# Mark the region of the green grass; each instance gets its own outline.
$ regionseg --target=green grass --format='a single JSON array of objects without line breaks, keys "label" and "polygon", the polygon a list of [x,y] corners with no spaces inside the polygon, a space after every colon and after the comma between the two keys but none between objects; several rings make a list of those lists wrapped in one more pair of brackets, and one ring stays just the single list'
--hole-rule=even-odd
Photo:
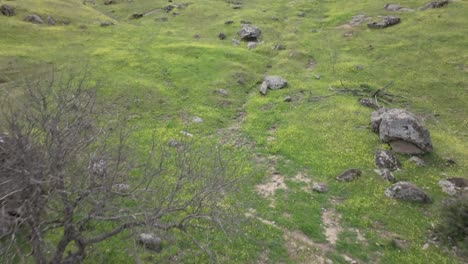
[{"label": "green grass", "polygon": [[[323,243],[325,239],[320,218],[321,208],[334,207],[342,216],[341,224],[345,229],[358,227],[369,241],[368,245],[356,244],[352,232],[344,232],[330,258],[339,263],[343,263],[342,253],[364,262],[397,263],[461,263],[451,252],[433,247],[422,251],[429,228],[438,221],[436,209],[445,197],[436,184],[444,175],[465,177],[468,166],[468,99],[467,66],[468,54],[467,1],[453,1],[447,8],[398,14],[402,20],[401,24],[384,30],[370,30],[364,25],[348,29],[336,28],[360,12],[373,17],[390,13],[383,10],[384,1],[283,1],[245,0],[241,10],[234,10],[223,0],[201,0],[177,11],[179,15],[157,11],[137,20],[129,20],[130,14],[148,12],[168,5],[168,1],[118,1],[117,5],[104,6],[100,0],[94,5],[83,5],[81,0],[1,1],[17,8],[17,17],[0,17],[0,79],[13,82],[53,67],[58,71],[88,68],[94,80],[100,82],[99,100],[108,110],[108,117],[127,108],[131,115],[130,125],[138,127],[141,137],[137,144],[146,145],[154,128],[164,138],[176,137],[181,129],[195,134],[195,140],[217,141],[221,138],[217,131],[230,126],[240,111],[247,113],[239,133],[255,143],[256,147],[236,150],[249,168],[250,176],[238,196],[246,208],[254,208],[259,216],[291,230],[300,230],[316,242]],[[427,167],[416,167],[406,161],[409,157],[399,156],[404,166],[395,176],[422,186],[435,201],[433,205],[416,205],[393,201],[384,197],[383,192],[388,185],[373,172],[373,151],[384,147],[368,127],[370,110],[359,105],[356,97],[341,95],[314,100],[314,96],[331,95],[330,87],[358,87],[363,84],[376,89],[392,81],[389,92],[403,97],[405,102],[396,102],[387,106],[406,108],[425,117],[434,143],[434,153],[425,156]],[[233,237],[229,244],[221,234],[211,234],[214,250],[220,253],[219,261],[225,263],[254,263],[264,250],[268,250],[270,263],[293,262],[284,246],[282,232],[255,220],[248,220],[241,229],[242,236]],[[179,261],[188,263],[205,262],[207,256],[185,250],[191,246],[176,235],[169,239],[162,254],[152,254],[134,246],[131,234],[123,234],[98,245],[90,253],[89,263],[132,262],[134,254],[143,254],[143,262],[167,262],[182,251]],[[275,169],[285,176],[288,189],[276,192],[276,208],[270,208],[270,202],[254,192],[254,185],[267,181],[267,165],[248,162],[256,155],[281,157]],[[247,50],[245,43],[237,47],[231,44],[242,19],[261,27],[263,43],[253,50]],[[259,82],[265,74],[280,75],[288,80],[288,88],[261,96],[257,91]],[[290,180],[300,172],[305,172],[310,179],[328,183],[331,191],[326,194],[309,193],[301,189],[306,185]],[[70,21],[69,25],[46,26],[28,24],[21,19],[30,12]],[[361,168],[364,173],[360,179],[351,183],[337,183],[333,178],[342,171],[351,167]],[[390,246],[382,233],[400,237],[409,242],[409,250],[401,251]],[[458,163],[453,167],[444,167],[442,157],[453,157]],[[406,1],[405,5],[414,8],[427,2],[420,0]],[[205,119],[203,124],[193,124],[189,122],[194,115]],[[338,206],[329,202],[329,197],[339,197],[344,200]],[[278,51],[270,49],[276,43],[285,44],[286,50]],[[313,70],[305,68],[312,57],[318,63]],[[104,28],[99,26],[99,21],[112,21],[115,25]],[[216,88],[229,91],[227,98],[215,93]],[[228,37],[222,41],[217,39],[218,32],[224,32]],[[285,95],[293,96],[293,103],[282,102]],[[355,34],[349,38],[342,35],[351,30]],[[297,16],[299,11],[305,12],[304,19]],[[226,20],[233,20],[235,24],[225,25]],[[355,65],[363,65],[363,70],[357,70]]]}]

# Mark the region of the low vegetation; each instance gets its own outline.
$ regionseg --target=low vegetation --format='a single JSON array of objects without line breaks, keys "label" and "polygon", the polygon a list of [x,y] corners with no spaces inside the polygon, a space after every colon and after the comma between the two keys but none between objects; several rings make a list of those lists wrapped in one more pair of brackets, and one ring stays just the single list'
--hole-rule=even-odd
[{"label": "low vegetation", "polygon": [[[466,246],[466,200],[462,188],[454,193],[457,202],[444,206],[449,197],[438,184],[441,180],[454,177],[466,178],[468,169],[467,54],[467,1],[440,1],[429,6],[427,0],[413,0],[390,6],[381,1],[325,1],[205,0],[186,3],[176,1],[76,0],[1,0],[2,11],[0,21],[0,92],[19,116],[35,108],[22,102],[29,84],[42,80],[47,82],[52,71],[59,77],[87,68],[86,87],[97,87],[94,98],[93,126],[102,128],[110,135],[97,133],[98,137],[67,159],[73,171],[88,170],[88,163],[104,141],[113,164],[120,144],[131,149],[124,167],[125,182],[111,182],[126,185],[133,191],[150,178],[145,172],[160,175],[149,186],[160,191],[138,193],[138,197],[112,197],[103,192],[101,197],[112,198],[103,216],[125,215],[133,221],[132,215],[147,211],[176,181],[182,170],[215,176],[226,175],[221,179],[235,179],[233,192],[197,180],[180,197],[183,202],[194,194],[192,187],[212,186],[217,192],[215,210],[226,225],[207,225],[189,232],[146,229],[142,226],[126,229],[97,243],[88,244],[80,261],[86,263],[204,263],[208,262],[235,263],[463,263],[462,249]],[[415,155],[395,154],[399,166],[387,171],[375,165],[374,155],[377,150],[391,150],[370,127],[370,114],[380,107],[404,109],[414,114],[429,132],[433,147],[429,153]],[[24,225],[15,232],[0,237],[0,263],[34,262],[35,257],[30,226]],[[40,213],[57,212],[58,226],[41,234],[43,261],[50,261],[66,231],[62,204],[53,202]],[[386,195],[392,183],[378,175],[399,182],[409,182],[422,193],[424,204],[393,199]],[[125,222],[92,222],[82,228],[84,238],[94,238]],[[243,24],[251,24],[262,31],[255,42],[242,41],[237,33]],[[138,234],[151,233],[161,239],[161,250],[157,251],[140,246]],[[80,249],[80,239],[68,239],[59,263],[74,257]],[[101,198],[87,200],[71,220],[76,225]],[[42,130],[26,125],[39,145],[45,144],[50,126]],[[263,94],[259,90],[266,76],[278,76],[286,82],[278,89],[268,81]],[[7,118],[15,115],[3,115],[1,119],[0,134],[14,135]],[[335,178],[350,169],[361,172],[350,181],[339,181]],[[195,208],[189,205],[189,211],[163,218],[164,223],[177,222]],[[168,163],[164,174],[159,174],[159,158],[164,154]],[[376,27],[366,26],[397,20],[383,17],[399,17],[396,24]],[[193,158],[193,168],[179,166],[185,157]],[[57,195],[71,195],[74,199],[81,188],[68,192],[58,189]],[[123,145],[119,140],[121,131],[133,131]],[[77,114],[85,114],[89,107],[71,108]],[[13,192],[0,181],[0,194]],[[79,136],[83,139],[92,132],[80,128]],[[66,88],[63,83],[45,94],[53,97],[55,89]],[[232,173],[223,170],[226,158]],[[148,153],[158,154],[150,163]],[[63,99],[73,94],[65,90]],[[47,216],[40,221],[57,219]]]}]

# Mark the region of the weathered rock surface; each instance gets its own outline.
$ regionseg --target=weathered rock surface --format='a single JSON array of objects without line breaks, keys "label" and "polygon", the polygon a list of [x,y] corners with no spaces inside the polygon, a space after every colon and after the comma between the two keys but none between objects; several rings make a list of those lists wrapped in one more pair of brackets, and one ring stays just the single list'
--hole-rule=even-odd
[{"label": "weathered rock surface", "polygon": [[287,81],[281,77],[279,76],[266,76],[260,88],[260,92],[264,95],[266,94],[268,89],[275,90],[283,88],[287,86]]},{"label": "weathered rock surface", "polygon": [[141,233],[138,238],[138,242],[148,249],[152,250],[157,251],[159,252],[162,248],[162,243],[161,239],[153,234],[147,233]]},{"label": "weathered rock surface", "polygon": [[374,99],[370,98],[361,98],[360,97],[359,102],[362,106],[368,107],[374,109],[378,109],[379,107]]},{"label": "weathered rock surface", "polygon": [[429,131],[425,129],[417,117],[413,114],[407,111],[400,109],[380,109],[372,113],[371,118],[371,126],[374,132],[378,133],[381,141],[390,144],[395,152],[410,154],[419,154],[427,152],[431,152],[433,148],[430,136]]},{"label": "weathered rock surface", "polygon": [[393,153],[392,151],[386,150],[377,150],[374,155],[374,158],[376,166],[381,169],[387,169],[391,171],[399,169],[401,165],[398,159]]},{"label": "weathered rock surface", "polygon": [[398,12],[410,12],[414,11],[414,9],[403,7],[397,4],[386,4],[384,7],[384,9],[388,11]]},{"label": "weathered rock surface", "polygon": [[0,6],[0,13],[5,16],[15,16],[16,13],[15,12],[14,8],[8,5],[4,4],[5,5]]},{"label": "weathered rock surface", "polygon": [[397,182],[385,190],[385,194],[387,197],[404,201],[408,201],[422,203],[430,203],[431,201],[428,195],[420,188],[413,184],[409,182]]},{"label": "weathered rock surface", "polygon": [[329,191],[328,186],[324,183],[314,182],[311,188],[311,189],[316,192],[321,193],[325,193]]},{"label": "weathered rock surface", "polygon": [[362,175],[362,174],[361,170],[357,169],[348,169],[336,177],[336,178],[338,181],[347,182],[352,181],[356,179]]},{"label": "weathered rock surface", "polygon": [[36,24],[42,24],[44,23],[41,17],[37,15],[33,14],[29,15],[27,15],[24,19],[24,21]]},{"label": "weathered rock surface", "polygon": [[221,32],[218,34],[218,38],[221,40],[224,40],[226,37],[225,33]]},{"label": "weathered rock surface", "polygon": [[436,1],[428,3],[418,9],[423,10],[424,10],[436,8],[440,8],[445,6],[449,4],[449,1],[447,0],[444,0],[440,1]]},{"label": "weathered rock surface", "polygon": [[376,29],[380,29],[389,27],[397,24],[400,23],[400,18],[393,16],[387,16],[383,17],[382,21],[378,22],[374,22],[367,24],[369,28]]},{"label": "weathered rock surface", "polygon": [[442,191],[452,196],[457,195],[462,193],[467,189],[468,191],[468,179],[463,178],[459,177],[452,177],[454,178],[449,178],[439,181],[438,184],[442,189]]},{"label": "weathered rock surface", "polygon": [[425,161],[422,159],[416,156],[414,156],[410,158],[409,161],[413,162],[415,165],[420,166],[425,166]]},{"label": "weathered rock surface", "polygon": [[258,27],[248,24],[243,24],[242,27],[237,33],[239,36],[241,40],[248,41],[257,41],[258,39],[261,35],[261,31]]}]

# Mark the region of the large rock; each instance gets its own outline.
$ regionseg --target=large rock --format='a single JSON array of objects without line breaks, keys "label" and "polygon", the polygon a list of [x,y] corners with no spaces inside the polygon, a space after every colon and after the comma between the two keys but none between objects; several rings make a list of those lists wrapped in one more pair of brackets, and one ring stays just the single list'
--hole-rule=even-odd
[{"label": "large rock", "polygon": [[27,15],[24,19],[24,21],[29,22],[35,24],[42,24],[44,23],[41,17],[37,15],[33,14],[29,15]]},{"label": "large rock", "polygon": [[5,5],[0,6],[0,13],[5,16],[14,16],[15,14],[15,13],[14,9],[10,6],[5,4]]},{"label": "large rock", "polygon": [[250,41],[257,41],[261,34],[261,30],[257,27],[249,24],[243,24],[242,27],[237,33],[239,36],[241,40]]},{"label": "large rock", "polygon": [[283,88],[287,86],[287,81],[281,77],[279,76],[266,76],[260,88],[260,92],[264,95],[266,94],[268,89],[275,90]]},{"label": "large rock", "polygon": [[396,156],[391,152],[393,151],[385,150],[377,150],[374,155],[375,163],[378,168],[383,169],[387,169],[391,171],[399,169],[401,165],[399,161]]},{"label": "large rock", "polygon": [[141,233],[138,238],[138,242],[148,249],[156,251],[160,251],[162,247],[161,239],[153,234],[147,233]]},{"label": "large rock", "polygon": [[374,22],[367,24],[369,28],[376,29],[380,29],[392,26],[397,24],[400,23],[400,18],[393,16],[387,16],[383,17],[382,21],[376,22]]},{"label": "large rock", "polygon": [[335,178],[339,181],[346,182],[352,181],[356,179],[361,176],[362,173],[361,170],[357,169],[349,169],[343,172]]},{"label": "large rock", "polygon": [[407,111],[400,109],[380,109],[371,114],[371,125],[374,132],[379,133],[381,141],[391,144],[395,152],[410,154],[419,154],[422,152],[431,152],[433,148],[430,136],[429,131],[425,129],[417,117],[413,114]]},{"label": "large rock", "polygon": [[409,182],[397,182],[385,190],[385,195],[390,198],[406,201],[416,202],[421,203],[429,203],[432,201],[425,192],[421,189],[415,185]]}]

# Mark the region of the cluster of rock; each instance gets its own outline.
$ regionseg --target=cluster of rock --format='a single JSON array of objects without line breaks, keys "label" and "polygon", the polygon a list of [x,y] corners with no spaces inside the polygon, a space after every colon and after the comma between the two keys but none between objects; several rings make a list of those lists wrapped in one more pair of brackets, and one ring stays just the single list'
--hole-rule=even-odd
[{"label": "cluster of rock", "polygon": [[[399,17],[393,16],[383,16],[381,20],[366,24],[368,27],[374,29],[381,29],[389,27],[395,25],[399,24],[401,20]],[[411,12],[416,11],[411,8],[405,7],[395,4],[390,3],[384,5],[384,10],[392,12]],[[351,20],[347,24],[348,26],[353,27],[372,19],[372,18],[368,17],[363,14],[358,14],[360,15],[353,16]],[[428,3],[417,9],[422,10],[436,8],[440,8],[448,5],[449,1],[447,0],[440,1],[436,1]]]}]

